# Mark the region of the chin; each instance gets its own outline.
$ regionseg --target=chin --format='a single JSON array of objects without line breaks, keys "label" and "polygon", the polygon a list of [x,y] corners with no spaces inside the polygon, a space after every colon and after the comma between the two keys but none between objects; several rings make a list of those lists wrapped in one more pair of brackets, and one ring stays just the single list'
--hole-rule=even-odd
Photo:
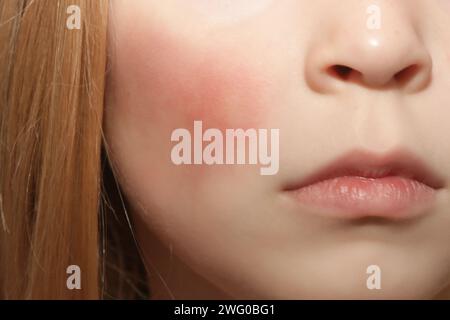
[{"label": "chin", "polygon": [[[280,263],[260,268],[259,279],[254,279],[256,283],[257,299],[306,299],[385,300],[398,299],[403,300],[410,299],[414,300],[433,299],[449,284],[445,282],[450,276],[444,267],[430,261],[421,260],[412,253],[397,254],[392,250],[381,254],[367,246],[364,253],[358,250],[347,250],[338,252],[334,254],[324,253],[314,256],[303,256],[296,259],[287,259]],[[380,275],[379,286],[374,285],[374,269],[367,268],[375,264],[379,267]]]}]

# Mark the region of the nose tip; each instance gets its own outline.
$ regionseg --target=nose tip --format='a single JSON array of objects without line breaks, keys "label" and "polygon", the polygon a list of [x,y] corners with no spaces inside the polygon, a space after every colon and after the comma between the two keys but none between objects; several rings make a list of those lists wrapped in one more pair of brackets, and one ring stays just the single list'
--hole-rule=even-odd
[{"label": "nose tip", "polygon": [[350,84],[373,88],[393,88],[402,89],[411,92],[416,92],[426,87],[430,80],[432,68],[432,60],[430,55],[412,26],[405,24],[388,30],[380,30],[371,32],[367,30],[351,35],[341,30],[334,31],[312,45],[307,55],[305,63],[306,81],[313,90],[321,92],[335,92],[343,89]]}]

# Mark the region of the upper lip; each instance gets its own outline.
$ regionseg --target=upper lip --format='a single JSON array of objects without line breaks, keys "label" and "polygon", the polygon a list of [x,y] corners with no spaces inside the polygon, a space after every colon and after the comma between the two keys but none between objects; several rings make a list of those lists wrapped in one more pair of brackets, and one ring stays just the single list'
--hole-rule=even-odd
[{"label": "upper lip", "polygon": [[297,190],[309,185],[322,181],[339,177],[348,176],[353,176],[376,179],[391,176],[398,176],[403,177],[420,182],[434,189],[438,189],[443,188],[444,184],[442,178],[427,166],[424,163],[418,156],[408,151],[401,149],[395,151],[383,154],[374,153],[368,151],[354,150],[345,154],[334,161],[298,182],[298,181],[288,184],[285,189],[287,191]]}]

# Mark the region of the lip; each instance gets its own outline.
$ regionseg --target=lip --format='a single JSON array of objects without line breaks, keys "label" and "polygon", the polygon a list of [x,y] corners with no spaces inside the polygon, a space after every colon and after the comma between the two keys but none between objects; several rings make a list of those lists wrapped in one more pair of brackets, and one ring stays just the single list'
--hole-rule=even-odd
[{"label": "lip", "polygon": [[425,165],[423,161],[411,152],[400,150],[385,154],[379,154],[357,150],[346,154],[314,173],[301,180],[289,184],[283,189],[287,194],[300,204],[315,208],[314,212],[325,215],[351,219],[367,217],[376,217],[390,219],[406,219],[425,214],[435,201],[437,191],[443,187],[443,180],[438,175]]}]

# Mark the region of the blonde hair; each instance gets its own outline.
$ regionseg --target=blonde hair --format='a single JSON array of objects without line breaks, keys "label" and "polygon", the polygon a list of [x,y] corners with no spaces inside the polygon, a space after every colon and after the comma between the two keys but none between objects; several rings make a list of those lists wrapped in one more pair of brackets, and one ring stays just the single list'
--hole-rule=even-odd
[{"label": "blonde hair", "polygon": [[[135,261],[124,261],[122,246],[131,244],[113,232],[107,236],[105,216],[98,214],[107,211],[116,213],[115,223],[125,230],[123,217],[113,209],[120,206],[102,193],[103,171],[107,174],[108,185],[112,184],[110,173],[102,145],[102,118],[104,105],[105,71],[107,60],[107,32],[108,0],[1,0],[0,5],[0,63],[2,70],[0,78],[0,299],[94,299],[106,297],[132,298],[131,291],[140,292],[125,274],[128,266],[136,267]],[[70,30],[66,27],[67,9],[70,5],[77,5],[81,9],[83,22],[80,30]],[[79,265],[82,275],[81,290],[69,290],[66,285],[68,275],[65,271],[69,265]],[[109,243],[112,247],[110,256],[112,264],[105,262]],[[107,268],[112,269],[112,281],[107,281]],[[116,239],[113,244],[107,239]]]}]

